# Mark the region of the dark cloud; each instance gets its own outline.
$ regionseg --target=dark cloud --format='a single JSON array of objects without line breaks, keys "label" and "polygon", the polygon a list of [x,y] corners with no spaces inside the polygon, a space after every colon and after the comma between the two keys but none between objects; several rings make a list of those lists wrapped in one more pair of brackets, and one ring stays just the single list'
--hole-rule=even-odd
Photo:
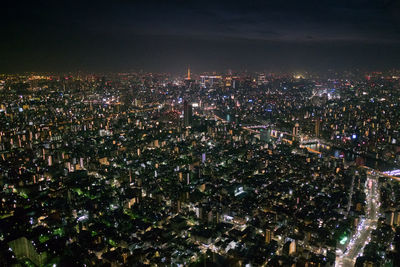
[{"label": "dark cloud", "polygon": [[400,0],[314,0],[304,1],[284,0],[270,1],[258,0],[236,1],[181,1],[177,0],[163,1],[73,1],[51,1],[7,2],[0,22],[3,28],[0,40],[0,69],[4,71],[47,70],[106,69],[142,68],[150,70],[177,70],[189,64],[200,69],[247,68],[273,68],[298,67],[311,68],[316,66],[327,67],[393,67],[398,66],[400,50]]}]

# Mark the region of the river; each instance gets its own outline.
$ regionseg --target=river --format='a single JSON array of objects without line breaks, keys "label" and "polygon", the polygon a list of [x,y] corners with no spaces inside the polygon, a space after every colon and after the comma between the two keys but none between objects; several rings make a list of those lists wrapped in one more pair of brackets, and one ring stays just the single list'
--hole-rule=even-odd
[{"label": "river", "polygon": [[[382,172],[389,171],[397,169],[400,169],[400,166],[397,166],[394,164],[389,163],[381,159],[377,159],[370,156],[363,156],[352,152],[337,148],[326,149],[316,144],[305,145],[305,146],[315,150],[319,151],[325,155],[329,155],[338,158],[343,158],[347,163],[351,163],[357,161],[357,163],[374,169]],[[238,118],[231,114],[218,110],[213,112],[220,117],[228,122],[234,122],[238,123]]]},{"label": "river", "polygon": [[366,166],[383,172],[385,171],[389,171],[397,169],[399,169],[399,166],[394,165],[387,162],[381,159],[376,159],[371,157],[359,155],[352,152],[336,148],[327,149],[320,146],[316,144],[307,145],[307,148],[308,147],[326,154],[333,156],[337,158],[343,158],[346,162],[351,163],[357,161],[361,162]]}]

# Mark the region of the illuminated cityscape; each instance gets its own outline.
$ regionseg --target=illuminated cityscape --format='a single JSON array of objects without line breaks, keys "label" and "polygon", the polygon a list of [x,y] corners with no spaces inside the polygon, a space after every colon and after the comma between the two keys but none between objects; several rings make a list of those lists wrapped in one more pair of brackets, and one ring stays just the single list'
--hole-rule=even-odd
[{"label": "illuminated cityscape", "polygon": [[263,1],[151,1],[141,3],[132,1],[100,2],[11,3],[1,20],[4,30],[0,61],[0,266],[285,266],[294,267],[331,266],[400,267],[400,32],[400,3],[396,1],[339,1],[267,3]]},{"label": "illuminated cityscape", "polygon": [[393,264],[397,260],[400,189],[398,167],[400,159],[399,128],[400,72],[387,73],[354,73],[354,78],[326,78],[308,72],[301,75],[246,73],[219,73],[211,84],[202,82],[206,74],[175,78],[165,74],[141,73],[121,73],[98,75],[5,75],[1,77],[1,155],[1,224],[2,256],[8,262],[15,264],[26,261],[37,266],[60,263],[66,265],[133,264],[186,265],[202,262],[226,265],[315,265],[332,266],[338,263],[353,265],[357,262],[376,264]]}]

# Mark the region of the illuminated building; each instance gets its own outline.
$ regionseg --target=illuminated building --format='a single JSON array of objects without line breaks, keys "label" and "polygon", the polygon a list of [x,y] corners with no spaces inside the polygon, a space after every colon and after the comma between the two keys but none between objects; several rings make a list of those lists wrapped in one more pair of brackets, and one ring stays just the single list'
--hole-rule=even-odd
[{"label": "illuminated building", "polygon": [[270,243],[272,238],[272,234],[270,229],[268,229],[266,230],[265,239],[266,243],[268,244]]},{"label": "illuminated building", "polygon": [[204,88],[213,87],[214,84],[220,84],[222,80],[222,76],[214,76],[216,75],[211,76],[205,75],[201,75],[200,78],[200,85]]},{"label": "illuminated building", "polygon": [[292,133],[294,137],[299,135],[300,133],[299,123],[296,123],[294,127],[293,126],[293,130]]},{"label": "illuminated building", "polygon": [[184,126],[187,127],[191,125],[192,121],[192,105],[186,101],[184,101],[184,111],[183,109],[184,115]]},{"label": "illuminated building", "polygon": [[318,137],[320,136],[320,119],[318,119],[320,118],[316,119],[315,124],[315,136]]}]

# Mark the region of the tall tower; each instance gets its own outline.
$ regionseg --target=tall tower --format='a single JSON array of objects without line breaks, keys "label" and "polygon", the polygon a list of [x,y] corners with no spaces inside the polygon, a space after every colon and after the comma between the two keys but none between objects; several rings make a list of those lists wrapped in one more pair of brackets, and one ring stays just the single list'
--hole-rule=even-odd
[{"label": "tall tower", "polygon": [[186,79],[188,80],[192,80],[191,79],[190,66],[189,68],[188,66],[187,77]]},{"label": "tall tower", "polygon": [[187,77],[185,79],[185,84],[187,88],[187,89],[191,89],[192,85],[194,81],[191,78],[191,74],[190,67],[188,67],[187,73]]},{"label": "tall tower", "polygon": [[184,111],[183,109],[184,115],[184,126],[187,127],[191,125],[192,123],[192,105],[185,100],[184,103]]}]

